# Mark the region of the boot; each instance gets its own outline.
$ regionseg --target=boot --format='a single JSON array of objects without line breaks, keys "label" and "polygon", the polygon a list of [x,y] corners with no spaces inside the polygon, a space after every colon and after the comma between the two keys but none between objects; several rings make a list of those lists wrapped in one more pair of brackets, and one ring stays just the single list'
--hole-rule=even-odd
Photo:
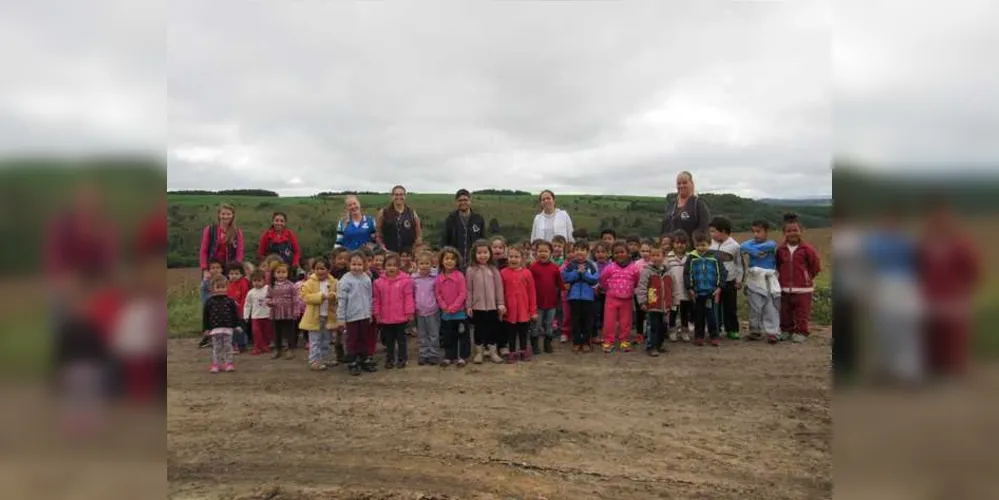
[{"label": "boot", "polygon": [[530,341],[532,354],[534,355],[538,355],[541,351],[539,347],[538,337],[531,337]]},{"label": "boot", "polygon": [[361,363],[361,368],[362,370],[370,373],[377,372],[376,360],[373,357],[369,356]]},{"label": "boot", "polygon": [[544,352],[549,354],[553,353],[552,341],[552,337],[545,337],[544,340]]},{"label": "boot", "polygon": [[472,362],[475,364],[481,364],[483,361],[483,346],[476,345],[473,349],[473,358]]},{"label": "boot", "polygon": [[497,349],[496,344],[488,346],[488,353],[490,360],[494,363],[504,363],[504,358],[499,355]]},{"label": "boot", "polygon": [[334,345],[335,357],[338,363],[345,363],[345,354],[343,344],[338,342]]}]

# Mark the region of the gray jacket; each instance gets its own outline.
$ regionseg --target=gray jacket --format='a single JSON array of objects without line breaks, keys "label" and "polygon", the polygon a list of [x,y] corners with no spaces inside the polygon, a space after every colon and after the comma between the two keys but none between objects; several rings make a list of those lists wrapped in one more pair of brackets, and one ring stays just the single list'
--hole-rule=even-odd
[{"label": "gray jacket", "polygon": [[343,323],[358,321],[371,318],[372,312],[373,288],[371,278],[366,274],[357,277],[351,273],[347,273],[339,280],[337,294],[338,301],[337,316],[338,322]]}]

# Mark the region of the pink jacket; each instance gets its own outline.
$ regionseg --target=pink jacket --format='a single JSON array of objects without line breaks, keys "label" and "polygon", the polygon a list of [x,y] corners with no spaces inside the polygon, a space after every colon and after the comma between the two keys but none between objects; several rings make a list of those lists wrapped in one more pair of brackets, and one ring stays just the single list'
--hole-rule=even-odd
[{"label": "pink jacket", "polygon": [[409,276],[400,272],[393,279],[384,274],[378,278],[374,284],[372,311],[379,324],[388,325],[405,324],[415,312],[413,283]]},{"label": "pink jacket", "polygon": [[304,314],[305,308],[306,306],[303,298],[301,292],[303,286],[307,280],[301,280],[295,283],[295,313],[297,318],[301,318]]},{"label": "pink jacket", "polygon": [[615,261],[606,266],[600,277],[599,281],[601,289],[604,290],[607,296],[619,299],[630,299],[634,296],[635,290],[639,280],[639,270],[635,263],[630,262],[623,267]]},{"label": "pink jacket", "polygon": [[531,317],[537,313],[537,295],[532,273],[524,268],[517,270],[505,268],[501,273],[507,311],[504,320],[509,323],[526,323],[531,321]]},{"label": "pink jacket", "polygon": [[449,274],[442,270],[438,275],[435,290],[436,299],[441,310],[444,314],[454,314],[464,310],[466,306],[467,289],[464,275],[460,271],[456,270]]}]

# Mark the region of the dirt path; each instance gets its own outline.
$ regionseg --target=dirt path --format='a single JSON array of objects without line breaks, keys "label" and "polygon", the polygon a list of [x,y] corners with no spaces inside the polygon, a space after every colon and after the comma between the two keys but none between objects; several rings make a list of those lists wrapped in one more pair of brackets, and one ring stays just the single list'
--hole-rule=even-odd
[{"label": "dirt path", "polygon": [[651,499],[831,499],[831,429],[828,331],[823,331],[803,345],[727,342],[720,348],[675,345],[665,358],[654,359],[639,353],[574,355],[563,349],[525,364],[470,366],[460,370],[414,366],[352,378],[340,367],[324,374],[307,371],[303,360],[273,361],[264,357],[238,356],[236,374],[207,374],[207,350],[197,350],[194,340],[171,340],[169,356],[168,470],[171,498],[298,499],[348,498],[353,499]]}]

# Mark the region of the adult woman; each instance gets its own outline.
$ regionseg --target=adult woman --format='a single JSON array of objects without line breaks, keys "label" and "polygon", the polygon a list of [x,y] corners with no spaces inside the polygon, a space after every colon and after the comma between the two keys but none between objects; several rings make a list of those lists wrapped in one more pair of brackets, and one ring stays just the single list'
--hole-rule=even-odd
[{"label": "adult woman", "polygon": [[414,244],[421,241],[422,235],[422,229],[420,219],[414,210],[406,204],[406,189],[400,185],[392,187],[392,200],[390,204],[379,211],[376,223],[378,240],[387,250],[398,253],[404,251],[411,252]]},{"label": "adult woman", "polygon": [[692,238],[693,233],[698,230],[707,231],[711,217],[708,205],[695,194],[694,183],[691,172],[683,171],[676,176],[677,197],[673,200],[668,202],[662,227],[662,234],[670,234],[677,229],[681,229],[687,233],[688,238]]},{"label": "adult woman", "polygon": [[217,223],[208,226],[204,229],[202,239],[200,251],[200,267],[207,279],[208,263],[212,260],[219,260],[223,265],[224,272],[228,273],[228,264],[234,262],[242,262],[244,258],[244,243],[243,232],[235,226],[235,211],[232,205],[222,203],[217,212]]},{"label": "adult woman", "polygon": [[543,190],[539,196],[542,211],[534,217],[531,237],[531,241],[535,241],[539,239],[549,242],[557,235],[561,235],[570,243],[574,242],[572,234],[574,230],[570,216],[566,211],[556,208],[555,203],[555,194],[550,190]]},{"label": "adult woman", "polygon": [[356,195],[348,195],[345,199],[345,215],[338,221],[337,229],[336,247],[343,247],[351,251],[357,250],[369,243],[375,241],[376,224],[373,218],[367,215],[363,214],[359,200]]},{"label": "adult woman", "polygon": [[281,257],[282,261],[294,268],[298,268],[301,256],[301,251],[295,235],[287,226],[287,215],[282,212],[273,212],[272,217],[272,224],[261,237],[257,253],[258,259],[262,262],[268,255],[275,254]]}]

